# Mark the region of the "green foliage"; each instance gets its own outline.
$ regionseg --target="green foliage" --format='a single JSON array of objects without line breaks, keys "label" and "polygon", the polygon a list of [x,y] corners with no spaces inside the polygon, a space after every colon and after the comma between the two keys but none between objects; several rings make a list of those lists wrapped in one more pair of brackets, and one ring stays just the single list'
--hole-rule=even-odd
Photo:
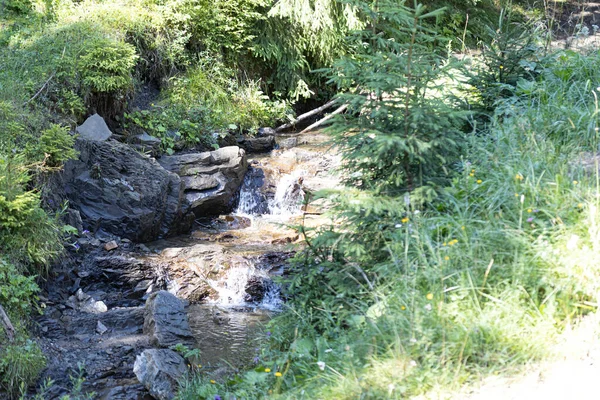
[{"label": "green foliage", "polygon": [[74,148],[75,137],[69,134],[69,127],[53,124],[49,128],[43,131],[39,141],[40,145],[37,150],[40,154],[44,154],[44,165],[51,168],[61,167],[64,162],[77,157],[78,153]]},{"label": "green foliage", "polygon": [[109,40],[101,40],[89,43],[89,48],[79,57],[78,68],[81,72],[83,89],[89,106],[105,117],[110,117],[120,114],[126,106],[126,102],[134,87],[132,74],[137,58],[134,47],[126,43]]},{"label": "green foliage", "polygon": [[83,83],[88,86],[92,92],[103,93],[107,93],[111,92],[115,94],[131,89],[132,85],[132,71],[137,57],[134,49],[132,45],[106,40],[89,43],[90,48],[80,57],[79,66],[83,79]]},{"label": "green foliage", "polygon": [[[69,392],[69,394],[61,395],[60,400],[93,400],[96,396],[96,392],[91,392],[83,393],[83,384],[85,381],[85,369],[83,363],[78,364],[79,369],[76,376],[71,375],[69,376],[72,386]],[[46,400],[52,392],[55,382],[49,378],[43,382],[38,389],[36,394],[32,397],[26,397],[24,394],[19,400],[31,399],[32,400]]]},{"label": "green foliage", "polygon": [[525,79],[532,80],[537,75],[535,70],[541,55],[542,31],[539,24],[532,20],[525,22],[517,22],[511,8],[502,9],[497,23],[486,27],[487,31],[487,40],[482,41],[481,65],[476,67],[470,83],[479,90],[482,96],[482,103],[485,110],[494,110],[495,102],[503,98],[510,97],[519,80]]},{"label": "green foliage", "polygon": [[220,60],[204,53],[200,56],[197,66],[188,70],[186,74],[172,78],[161,102],[149,110],[137,111],[126,115],[130,128],[136,126],[161,139],[164,151],[172,152],[177,144],[188,146],[201,145],[210,149],[216,145],[216,137],[212,134],[230,130],[255,133],[258,127],[269,125],[275,121],[284,119],[290,112],[288,105],[285,101],[272,101],[260,89],[258,83],[250,80],[242,81],[236,79],[233,71],[225,66]]},{"label": "green foliage", "polygon": [[446,167],[458,153],[457,143],[462,135],[458,129],[461,115],[448,101],[440,96],[444,78],[449,78],[452,72],[449,64],[444,65],[444,57],[430,46],[437,39],[434,33],[426,29],[422,24],[424,20],[439,15],[440,11],[426,12],[422,5],[413,10],[393,2],[379,2],[377,11],[362,3],[353,3],[364,15],[368,15],[372,20],[369,27],[355,33],[352,39],[358,48],[355,55],[344,57],[335,63],[329,74],[332,80],[343,92],[338,98],[340,104],[348,104],[348,115],[336,117],[330,130],[348,168],[351,172],[350,181],[359,187],[384,191],[406,188],[413,189],[428,183],[444,173]]},{"label": "green foliage", "polygon": [[0,349],[0,385],[10,394],[15,395],[19,393],[24,394],[28,386],[35,382],[36,378],[45,366],[45,359],[40,348],[35,341],[27,340],[19,344],[10,344]]},{"label": "green foliage", "polygon": [[36,295],[39,289],[35,281],[34,277],[24,277],[12,264],[0,258],[0,302],[9,316],[17,322],[24,315],[28,315],[36,299]]},{"label": "green foliage", "polygon": [[32,11],[32,4],[31,0],[4,0],[0,5],[0,11],[5,10],[10,13],[13,13],[19,15],[26,15]]},{"label": "green foliage", "polygon": [[18,155],[10,155],[4,156],[0,154],[0,250],[6,259],[19,267],[28,268],[35,266],[43,268],[38,273],[44,271],[50,261],[62,251],[60,223],[57,216],[51,217],[41,208],[40,203],[39,193],[25,190],[24,186],[29,180],[29,171],[23,164],[23,157]]},{"label": "green foliage", "polygon": [[359,28],[364,24],[352,6],[343,2],[329,0],[320,2],[315,2],[306,0],[298,1],[277,1],[269,12],[269,17],[265,22],[253,48],[254,56],[273,66],[262,73],[268,77],[264,79],[273,90],[283,93],[287,93],[290,98],[295,99],[314,96],[329,97],[335,94],[325,84],[321,76],[310,73],[314,70],[331,66],[332,62],[348,50],[344,39],[350,30]]}]

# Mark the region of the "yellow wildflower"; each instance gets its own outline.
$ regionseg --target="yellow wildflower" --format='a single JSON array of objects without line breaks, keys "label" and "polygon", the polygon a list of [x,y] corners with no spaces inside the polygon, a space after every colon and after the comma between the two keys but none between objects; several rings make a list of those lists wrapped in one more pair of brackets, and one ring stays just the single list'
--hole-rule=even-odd
[{"label": "yellow wildflower", "polygon": [[272,371],[271,370],[270,368],[265,368],[264,372],[268,373]]},{"label": "yellow wildflower", "polygon": [[504,66],[502,65],[499,66],[500,69],[504,69]]},{"label": "yellow wildflower", "polygon": [[444,260],[448,261],[450,259],[449,256],[445,256],[444,259]]},{"label": "yellow wildflower", "polygon": [[432,293],[428,293],[426,296],[427,300],[431,300],[433,299],[433,295]]},{"label": "yellow wildflower", "polygon": [[469,175],[470,177],[474,177],[474,173],[470,173]]},{"label": "yellow wildflower", "polygon": [[277,377],[281,377],[282,375],[282,373],[280,372],[276,372],[275,375]]},{"label": "yellow wildflower", "polygon": [[530,213],[533,211],[530,207],[528,210],[527,208],[527,212]]},{"label": "yellow wildflower", "polygon": [[216,384],[216,381],[211,379],[210,382],[212,384]]},{"label": "yellow wildflower", "polygon": [[476,181],[478,183],[476,184],[481,184],[482,182],[482,180],[480,179]]},{"label": "yellow wildflower", "polygon": [[516,180],[522,181],[525,178],[519,173],[517,173],[515,177]]},{"label": "yellow wildflower", "polygon": [[578,208],[582,208],[585,206],[581,203],[579,203],[578,206]]},{"label": "yellow wildflower", "polygon": [[401,307],[401,310],[406,310],[406,308],[403,304]]},{"label": "yellow wildflower", "polygon": [[576,180],[574,180],[573,183],[575,185],[577,185],[579,182]]},{"label": "yellow wildflower", "polygon": [[407,217],[403,217],[405,218],[402,218],[401,222],[403,223],[407,223],[409,220],[409,218]]},{"label": "yellow wildflower", "polygon": [[519,197],[519,194],[517,193],[515,193],[515,197]]},{"label": "yellow wildflower", "polygon": [[465,230],[465,226],[461,226],[461,230]]}]

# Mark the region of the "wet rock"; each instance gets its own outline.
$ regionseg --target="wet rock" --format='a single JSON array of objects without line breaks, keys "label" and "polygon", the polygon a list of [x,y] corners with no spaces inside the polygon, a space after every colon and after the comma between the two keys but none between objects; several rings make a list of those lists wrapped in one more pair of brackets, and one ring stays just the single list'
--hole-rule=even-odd
[{"label": "wet rock", "polygon": [[216,215],[226,213],[232,209],[235,196],[242,182],[247,169],[247,163],[245,151],[236,146],[231,146],[208,152],[169,156],[162,157],[159,162],[167,170],[180,176],[184,187],[185,204],[184,211],[191,211],[197,216]]},{"label": "wet rock", "polygon": [[185,361],[181,356],[172,350],[164,349],[150,349],[144,351],[139,355],[136,358],[133,370],[138,379],[149,391],[152,396],[159,400],[170,400],[174,398],[179,382],[186,372]]},{"label": "wet rock", "polygon": [[260,127],[257,132],[259,137],[262,136],[271,135],[275,135],[276,133],[275,129],[268,127]]},{"label": "wet rock", "polygon": [[270,135],[269,136],[251,137],[244,138],[240,141],[238,141],[239,145],[249,153],[263,153],[268,152],[275,148],[276,144],[275,137]]},{"label": "wet rock", "polygon": [[184,306],[184,302],[172,294],[166,291],[160,291],[151,295],[146,302],[143,332],[150,336],[150,340],[153,345],[163,347],[168,347],[180,343],[188,341],[192,336]]},{"label": "wet rock", "polygon": [[78,160],[72,160],[66,163],[62,174],[54,177],[59,182],[54,182],[53,187],[64,191],[64,195],[72,207],[80,212],[84,227],[98,234],[103,232],[137,241],[149,241],[188,229],[193,221],[193,216],[187,217],[182,209],[183,201],[183,186],[180,177],[166,170],[153,159],[140,154],[128,145],[111,140],[97,141],[89,133],[77,139],[75,147],[80,153]]},{"label": "wet rock", "polygon": [[115,249],[118,248],[118,243],[117,245],[116,241],[112,241],[105,243],[104,248],[106,251],[110,251]]},{"label": "wet rock", "polygon": [[278,141],[278,144],[279,148],[284,149],[289,149],[297,146],[298,145],[298,141],[296,137],[292,137],[290,138],[282,139]]},{"label": "wet rock", "polygon": [[231,318],[228,312],[224,310],[215,307],[211,310],[212,318],[213,322],[218,325],[222,325],[225,324],[230,321]]},{"label": "wet rock", "polygon": [[227,215],[225,216],[221,216],[214,222],[216,229],[232,229],[234,230],[248,228],[251,224],[251,220],[247,217],[231,215]]},{"label": "wet rock", "polygon": [[246,301],[260,303],[264,298],[266,293],[269,289],[269,286],[273,284],[270,278],[259,276],[251,276],[248,280],[245,290],[246,294]]},{"label": "wet rock", "polygon": [[95,114],[86,119],[86,121],[82,125],[77,127],[75,131],[79,134],[79,138],[91,141],[106,141],[112,136],[112,132],[110,130],[102,117],[97,114]]}]

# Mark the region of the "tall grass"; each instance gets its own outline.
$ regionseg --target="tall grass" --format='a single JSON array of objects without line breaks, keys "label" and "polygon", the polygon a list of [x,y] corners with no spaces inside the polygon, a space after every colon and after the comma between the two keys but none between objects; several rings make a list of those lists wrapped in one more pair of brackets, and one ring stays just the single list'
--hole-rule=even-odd
[{"label": "tall grass", "polygon": [[[419,210],[402,199],[384,199],[348,189],[333,198],[347,216],[374,221],[370,224],[324,227],[310,245],[326,244],[327,254],[311,251],[289,284],[290,310],[275,318],[269,328],[272,334],[256,369],[226,384],[216,385],[201,379],[183,389],[181,399],[250,393],[257,398],[330,399],[397,399],[426,394],[432,390],[448,390],[491,374],[514,372],[529,362],[543,358],[564,327],[597,308],[600,278],[599,245],[599,224],[598,119],[597,84],[600,74],[594,66],[600,61],[600,52],[586,55],[564,52],[552,55],[538,64],[539,79],[520,82],[513,95],[497,103],[496,113],[486,133],[469,137],[463,161],[457,164],[455,178],[432,205]],[[332,258],[335,253],[344,254],[344,263],[335,263]]]}]

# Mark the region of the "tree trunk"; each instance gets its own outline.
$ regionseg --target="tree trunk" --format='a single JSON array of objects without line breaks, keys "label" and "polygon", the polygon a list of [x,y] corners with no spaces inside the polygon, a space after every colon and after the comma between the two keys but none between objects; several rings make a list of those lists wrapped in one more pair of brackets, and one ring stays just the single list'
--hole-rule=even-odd
[{"label": "tree trunk", "polygon": [[15,330],[12,324],[4,310],[1,304],[0,306],[0,323],[3,327],[6,332],[9,342],[11,342],[14,340]]},{"label": "tree trunk", "polygon": [[312,110],[297,117],[293,122],[287,123],[276,128],[275,131],[278,132],[293,127],[297,123],[305,119],[321,112],[331,107],[336,103],[337,99],[334,99],[325,104],[324,105]]},{"label": "tree trunk", "polygon": [[300,133],[304,133],[309,131],[321,125],[330,119],[337,114],[341,113],[341,112],[345,111],[348,106],[346,103],[335,110],[330,114],[309,126],[300,132]]}]

